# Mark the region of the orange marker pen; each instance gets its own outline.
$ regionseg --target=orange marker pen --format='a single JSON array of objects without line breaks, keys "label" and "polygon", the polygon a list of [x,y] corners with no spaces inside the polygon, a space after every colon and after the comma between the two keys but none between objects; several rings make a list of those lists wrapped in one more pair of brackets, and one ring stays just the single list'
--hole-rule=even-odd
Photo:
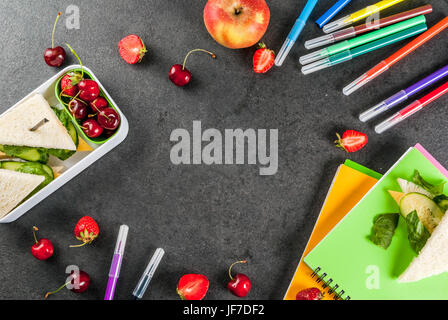
[{"label": "orange marker pen", "polygon": [[349,95],[362,87],[369,82],[376,78],[383,73],[388,70],[391,66],[395,64],[420,47],[448,27],[448,17],[446,17],[427,31],[416,38],[401,49],[386,59],[382,61],[374,67],[350,84],[343,89],[343,93],[346,95]]}]

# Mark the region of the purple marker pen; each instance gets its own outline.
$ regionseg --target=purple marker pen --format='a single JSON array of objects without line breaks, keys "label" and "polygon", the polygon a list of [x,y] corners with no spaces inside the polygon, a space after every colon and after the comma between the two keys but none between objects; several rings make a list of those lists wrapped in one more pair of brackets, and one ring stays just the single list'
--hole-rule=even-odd
[{"label": "purple marker pen", "polygon": [[119,275],[125,248],[129,227],[126,225],[121,225],[120,227],[112,262],[109,273],[109,277],[105,295],[104,300],[113,300],[115,290]]},{"label": "purple marker pen", "polygon": [[406,100],[425,89],[431,85],[448,76],[448,64],[442,68],[411,86],[406,89],[400,91],[394,95],[373,107],[366,111],[362,113],[359,117],[362,122],[365,122],[392,108],[397,105]]}]

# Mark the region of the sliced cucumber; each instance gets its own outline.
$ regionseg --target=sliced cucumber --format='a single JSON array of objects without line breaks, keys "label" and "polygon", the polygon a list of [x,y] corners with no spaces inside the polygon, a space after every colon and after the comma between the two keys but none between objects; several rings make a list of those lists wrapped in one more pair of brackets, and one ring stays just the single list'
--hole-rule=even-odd
[{"label": "sliced cucumber", "polygon": [[23,163],[22,162],[4,161],[5,162],[1,162],[1,168],[6,170],[15,171],[19,171],[22,166]]},{"label": "sliced cucumber", "polygon": [[48,175],[53,181],[54,178],[54,172],[52,168],[47,165],[42,165],[42,168]]},{"label": "sliced cucumber", "polygon": [[72,139],[75,144],[77,148],[79,144],[79,139],[78,134],[76,128],[72,122],[70,121],[69,120],[66,127],[67,129],[69,134],[72,138]]},{"label": "sliced cucumber", "polygon": [[418,185],[412,182],[399,178],[398,177],[397,181],[401,188],[403,193],[419,193],[427,196],[432,199],[434,196],[429,192],[425,189]]},{"label": "sliced cucumber", "polygon": [[419,193],[409,193],[402,198],[400,202],[400,210],[402,215],[406,218],[408,214],[413,213],[411,212],[416,211],[418,216],[420,220],[431,234],[440,222],[444,214],[437,204],[427,196]]},{"label": "sliced cucumber", "polygon": [[[76,147],[78,147],[79,143],[79,139],[77,131],[73,123],[64,110],[61,110],[56,108],[52,108],[58,118],[67,130],[73,141]],[[61,149],[49,149],[48,152],[52,155],[58,158],[63,161],[67,160],[68,159],[76,153],[76,151],[65,150]]]},{"label": "sliced cucumber", "polygon": [[6,154],[11,157],[18,158],[29,161],[44,163],[48,163],[49,155],[46,149],[42,148],[37,148],[21,146],[16,146],[0,145],[0,151]]}]

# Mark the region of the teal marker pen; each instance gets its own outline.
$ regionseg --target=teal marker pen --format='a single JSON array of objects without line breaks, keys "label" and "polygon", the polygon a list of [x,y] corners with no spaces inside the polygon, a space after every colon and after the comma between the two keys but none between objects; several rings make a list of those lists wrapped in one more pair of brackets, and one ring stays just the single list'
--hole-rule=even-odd
[{"label": "teal marker pen", "polygon": [[395,24],[391,26],[375,31],[369,33],[355,38],[350,39],[328,47],[314,52],[310,54],[304,56],[300,58],[300,64],[305,65],[311,63],[318,60],[323,59],[327,57],[356,47],[388,36],[415,26],[421,24],[426,24],[426,18],[424,15],[420,15],[420,16],[401,22]]},{"label": "teal marker pen", "polygon": [[426,24],[421,24],[423,25],[418,25],[392,35],[352,49],[349,49],[326,58],[321,60],[302,67],[302,73],[306,75],[338,64],[343,63],[359,56],[373,51],[419,34],[427,30]]}]

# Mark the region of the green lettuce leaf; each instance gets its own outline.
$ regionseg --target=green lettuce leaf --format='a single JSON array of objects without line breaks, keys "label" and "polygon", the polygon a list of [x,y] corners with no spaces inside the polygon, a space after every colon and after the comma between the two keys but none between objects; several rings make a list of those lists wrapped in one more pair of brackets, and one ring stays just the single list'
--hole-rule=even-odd
[{"label": "green lettuce leaf", "polygon": [[399,219],[399,214],[395,213],[388,214],[382,214],[375,217],[373,223],[372,232],[370,236],[370,240],[375,244],[385,249],[389,247],[392,241]]},{"label": "green lettuce leaf", "polygon": [[437,196],[432,200],[444,211],[447,211],[448,209],[448,197],[446,195],[442,194]]},{"label": "green lettuce leaf", "polygon": [[417,211],[412,211],[406,218],[407,227],[408,235],[408,239],[412,249],[418,254],[424,246],[431,235],[427,229],[423,225],[418,216]]},{"label": "green lettuce leaf", "polygon": [[438,185],[434,185],[430,183],[423,179],[418,170],[414,170],[413,182],[416,184],[420,186],[435,196],[441,195],[443,192],[444,186],[446,182],[446,181]]}]

